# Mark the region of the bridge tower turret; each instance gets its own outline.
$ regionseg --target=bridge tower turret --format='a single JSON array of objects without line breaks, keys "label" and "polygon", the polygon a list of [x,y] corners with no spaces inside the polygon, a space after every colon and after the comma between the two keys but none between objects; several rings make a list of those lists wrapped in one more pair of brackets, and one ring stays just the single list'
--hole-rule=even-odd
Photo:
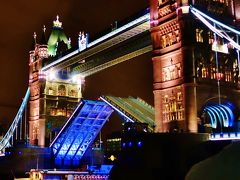
[{"label": "bridge tower turret", "polygon": [[174,131],[197,132],[197,119],[196,96],[196,87],[193,70],[194,66],[192,59],[192,48],[191,44],[192,34],[188,29],[190,26],[188,14],[188,4],[182,0],[182,2],[166,0],[151,0],[150,11],[151,9],[151,35],[153,42],[153,52],[154,56],[152,59],[153,63],[154,83],[153,85],[154,89],[156,132],[169,132]]},{"label": "bridge tower turret", "polygon": [[63,69],[51,69],[47,72],[43,72],[43,67],[51,61],[57,60],[58,56],[61,58],[64,53],[71,48],[70,42],[63,31],[62,25],[57,15],[57,20],[53,21],[53,27],[48,40],[46,40],[45,33],[45,26],[43,29],[43,33],[40,41],[37,44],[37,37],[35,32],[34,35],[34,44],[32,49],[29,53],[29,83],[30,89],[29,112],[29,133],[30,143],[41,147],[48,146],[51,141],[52,141],[73,111],[80,100],[82,96],[81,91],[81,86],[82,78],[79,74],[71,75],[70,74],[67,68]]},{"label": "bridge tower turret", "polygon": [[[209,99],[216,99],[227,95],[230,100],[239,104],[233,96],[237,95],[236,90],[238,86],[238,75],[236,54],[230,46],[228,47],[229,53],[216,49],[215,45],[221,47],[227,43],[219,37],[214,40],[214,33],[193,16],[189,9],[190,4],[199,9],[203,10],[212,16],[230,24],[234,24],[233,20],[234,12],[229,13],[229,9],[236,7],[237,0],[232,4],[227,1],[218,0],[213,2],[204,0],[185,1],[187,0],[150,0],[151,30],[151,35],[153,46],[153,81],[155,110],[156,132],[170,132],[174,131],[187,132],[198,132],[198,123],[201,119],[202,108]],[[235,12],[235,27],[237,24],[237,15]],[[235,34],[232,38],[236,38]]]},{"label": "bridge tower turret", "polygon": [[37,36],[35,32],[34,35],[34,42],[33,49],[30,51],[29,56],[29,85],[30,89],[29,110],[29,134],[30,144],[38,145],[42,147],[44,146],[45,142],[44,137],[45,139],[45,115],[44,117],[45,112],[44,107],[45,101],[43,96],[42,95],[45,83],[45,76],[46,75],[42,74],[41,69],[43,65],[43,60],[47,58],[48,58],[48,49],[47,44],[45,38],[45,26],[43,29],[43,33],[42,38],[40,44],[37,43]]}]

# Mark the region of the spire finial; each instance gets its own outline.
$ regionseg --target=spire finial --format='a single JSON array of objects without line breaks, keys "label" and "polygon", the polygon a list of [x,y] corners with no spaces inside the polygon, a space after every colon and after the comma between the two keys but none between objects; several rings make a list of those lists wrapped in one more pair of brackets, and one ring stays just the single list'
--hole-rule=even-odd
[{"label": "spire finial", "polygon": [[34,43],[36,44],[36,39],[37,35],[35,31],[33,35],[34,39]]},{"label": "spire finial", "polygon": [[45,34],[46,29],[45,25],[43,25],[43,31]]},{"label": "spire finial", "polygon": [[62,25],[62,22],[59,21],[59,16],[57,14],[56,19],[57,20],[53,21],[53,26],[56,27],[60,27],[61,29]]}]

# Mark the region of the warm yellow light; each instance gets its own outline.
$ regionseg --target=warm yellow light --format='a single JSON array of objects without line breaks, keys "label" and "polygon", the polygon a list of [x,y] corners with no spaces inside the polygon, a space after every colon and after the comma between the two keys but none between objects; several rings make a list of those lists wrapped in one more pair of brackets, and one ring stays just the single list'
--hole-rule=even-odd
[{"label": "warm yellow light", "polygon": [[116,157],[113,155],[112,155],[107,159],[110,159],[112,161],[116,160]]},{"label": "warm yellow light", "polygon": [[56,73],[54,71],[50,71],[47,75],[49,81],[50,80],[51,81],[56,79]]},{"label": "warm yellow light", "polygon": [[220,45],[222,44],[217,44],[215,41],[212,45],[212,50],[215,51],[227,54],[229,53],[228,49],[228,45],[226,44]]}]

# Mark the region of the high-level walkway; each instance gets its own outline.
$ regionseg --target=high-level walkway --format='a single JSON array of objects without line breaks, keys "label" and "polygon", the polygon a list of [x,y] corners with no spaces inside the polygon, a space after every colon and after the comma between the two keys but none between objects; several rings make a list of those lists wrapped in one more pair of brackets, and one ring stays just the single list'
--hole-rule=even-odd
[{"label": "high-level walkway", "polygon": [[147,10],[143,15],[128,23],[112,31],[93,41],[88,44],[86,49],[82,51],[76,50],[71,52],[64,56],[59,58],[52,62],[44,65],[42,69],[43,72],[46,73],[61,69],[68,68],[74,74],[79,74],[83,77],[89,76],[102,70],[122,62],[152,51],[151,37],[149,32],[150,26],[150,15]]}]

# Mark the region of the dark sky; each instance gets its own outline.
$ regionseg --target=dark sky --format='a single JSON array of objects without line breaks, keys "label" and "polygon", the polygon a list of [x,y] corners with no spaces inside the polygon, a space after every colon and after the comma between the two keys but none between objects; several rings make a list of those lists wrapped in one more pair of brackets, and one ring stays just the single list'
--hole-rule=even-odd
[{"label": "dark sky", "polygon": [[[59,15],[60,20],[63,24],[64,31],[67,36],[71,38],[73,45],[76,45],[76,41],[78,36],[79,31],[83,31],[88,32],[90,38],[110,27],[113,22],[122,20],[133,15],[149,6],[149,0],[123,0],[119,1],[111,0],[83,1],[75,0],[65,1],[67,0],[35,1],[24,1],[5,1],[1,3],[0,10],[0,22],[1,26],[0,31],[1,36],[0,41],[0,51],[1,55],[0,74],[1,85],[0,92],[0,125],[8,124],[12,121],[24,95],[28,85],[28,54],[32,44],[33,38],[33,32],[36,32],[40,39],[43,25],[46,25],[48,36],[52,26],[52,21],[56,19],[56,15]],[[152,104],[153,100],[152,89],[151,53],[135,59],[134,62],[128,61],[119,65],[89,77],[86,80],[85,90],[84,95],[88,98],[94,98],[101,94],[109,94],[123,96],[139,96]]]}]

